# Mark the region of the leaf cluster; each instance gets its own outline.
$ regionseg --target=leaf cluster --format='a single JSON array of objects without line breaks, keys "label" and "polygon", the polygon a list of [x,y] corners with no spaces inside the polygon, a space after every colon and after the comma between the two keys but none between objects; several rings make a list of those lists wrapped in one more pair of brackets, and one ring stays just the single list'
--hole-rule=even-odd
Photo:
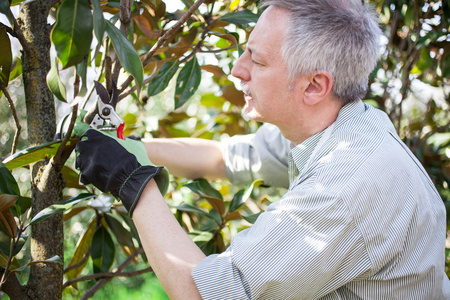
[{"label": "leaf cluster", "polygon": [[[229,75],[234,61],[242,51],[259,13],[255,1],[221,0],[174,1],[152,0],[130,1],[67,0],[54,2],[48,15],[53,18],[51,42],[56,52],[51,69],[45,80],[59,107],[74,114],[89,105],[94,89],[93,78],[104,85],[110,94],[114,82],[120,92],[118,111],[126,122],[125,135],[164,137],[196,137],[212,139],[255,131],[259,124],[244,122],[240,116],[243,96]],[[5,270],[0,285],[11,275],[17,275],[35,262],[19,260],[18,253],[26,251],[29,228],[55,214],[63,213],[66,224],[73,224],[81,219],[82,230],[71,257],[64,262],[66,290],[82,281],[95,280],[85,296],[92,295],[114,276],[134,276],[152,269],[141,268],[125,275],[122,269],[134,263],[147,263],[136,229],[121,205],[110,196],[92,188],[78,185],[78,174],[73,168],[73,148],[78,139],[66,138],[16,151],[18,145],[28,145],[21,133],[25,103],[8,92],[22,77],[21,57],[15,57],[11,48],[12,39],[19,40],[22,51],[32,51],[24,41],[11,9],[16,5],[28,5],[21,1],[0,0],[0,11],[9,24],[0,24],[0,95],[7,99],[9,107],[0,112],[11,111],[15,119],[0,125],[12,124],[0,136],[10,136],[15,131],[14,144],[1,141],[0,156],[6,157],[0,165],[0,266]],[[385,111],[394,123],[401,137],[423,164],[448,207],[450,202],[449,104],[450,51],[449,40],[450,8],[447,1],[371,0],[380,16],[380,24],[385,34],[381,58],[370,79],[366,101]],[[279,194],[279,190],[262,187],[259,179],[243,190],[223,182],[209,182],[203,179],[187,182],[182,178],[172,178],[173,189],[167,196],[176,217],[195,242],[206,254],[219,253],[227,247],[234,233],[254,223],[268,199],[275,200]],[[13,170],[24,169],[38,161],[59,160],[60,171],[66,182],[65,198],[31,217],[31,195],[21,192]],[[56,258],[50,258],[46,263],[64,263]],[[180,8],[170,9],[171,2],[178,2]],[[75,119],[60,117],[68,123]],[[66,78],[69,72],[73,73],[71,81]],[[58,128],[71,128],[66,124]]]}]

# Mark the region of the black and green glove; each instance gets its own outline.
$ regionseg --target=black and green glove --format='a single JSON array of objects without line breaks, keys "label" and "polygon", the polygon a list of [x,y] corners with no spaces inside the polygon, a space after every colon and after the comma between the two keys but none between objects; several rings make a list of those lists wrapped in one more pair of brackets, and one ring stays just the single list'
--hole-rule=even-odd
[{"label": "black and green glove", "polygon": [[162,196],[167,192],[169,181],[169,175],[167,169],[161,166],[155,166],[149,159],[146,152],[144,144],[138,140],[129,139],[121,140],[107,133],[93,129],[89,129],[82,136],[76,147],[78,154],[76,161],[76,166],[80,171],[80,182],[83,184],[92,184],[104,192],[109,192],[115,197],[120,199],[131,216],[138,201],[147,183],[154,177]]}]

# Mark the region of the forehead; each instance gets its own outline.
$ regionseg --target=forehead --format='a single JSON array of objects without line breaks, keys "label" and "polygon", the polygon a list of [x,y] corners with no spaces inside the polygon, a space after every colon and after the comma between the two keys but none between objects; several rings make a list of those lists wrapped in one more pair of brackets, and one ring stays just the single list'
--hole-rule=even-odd
[{"label": "forehead", "polygon": [[261,15],[255,27],[251,33],[248,42],[248,46],[252,53],[259,54],[264,54],[266,55],[272,53],[278,55],[287,32],[290,17],[288,11],[284,9],[273,6],[269,6]]}]

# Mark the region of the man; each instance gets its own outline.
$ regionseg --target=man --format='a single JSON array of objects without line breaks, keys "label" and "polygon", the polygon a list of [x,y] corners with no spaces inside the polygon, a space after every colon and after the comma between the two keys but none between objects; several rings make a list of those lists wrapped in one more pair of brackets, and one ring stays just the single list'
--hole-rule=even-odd
[{"label": "man", "polygon": [[[380,32],[373,14],[357,0],[265,0],[262,5],[266,7],[249,39],[247,48],[232,70],[232,75],[241,80],[246,102],[243,112],[247,118],[271,124],[263,125],[254,136],[236,137],[222,143],[195,139],[156,139],[146,142],[147,154],[154,163],[167,166],[172,173],[187,177],[227,177],[235,183],[244,183],[260,177],[267,183],[290,187],[281,200],[271,204],[252,227],[237,234],[228,249],[220,255],[205,256],[180,227],[165,202],[157,185],[160,168],[143,165],[110,137],[90,129],[78,146],[79,155],[77,162],[83,183],[90,182],[122,199],[132,215],[150,263],[171,299],[373,299],[446,299],[450,297],[450,283],[444,271],[444,246],[446,235],[446,217],[443,203],[424,169],[399,138],[387,116],[360,101],[366,92],[368,76],[376,62]],[[105,148],[116,149],[127,162],[118,166],[104,157]],[[117,182],[120,189],[113,188],[109,181]]]}]

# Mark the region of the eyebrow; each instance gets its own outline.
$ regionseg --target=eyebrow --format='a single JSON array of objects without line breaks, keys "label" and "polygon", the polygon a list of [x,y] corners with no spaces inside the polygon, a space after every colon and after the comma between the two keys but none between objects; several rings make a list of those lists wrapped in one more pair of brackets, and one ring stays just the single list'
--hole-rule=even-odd
[{"label": "eyebrow", "polygon": [[258,51],[247,45],[247,48],[249,52],[251,55],[256,54],[256,55],[260,54]]}]

